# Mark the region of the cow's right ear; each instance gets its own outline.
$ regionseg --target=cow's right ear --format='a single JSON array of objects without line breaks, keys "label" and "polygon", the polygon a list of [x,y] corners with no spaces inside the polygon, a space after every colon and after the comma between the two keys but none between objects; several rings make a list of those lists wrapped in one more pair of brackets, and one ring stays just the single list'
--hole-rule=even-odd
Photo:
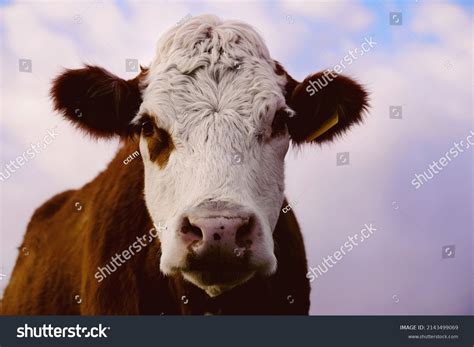
[{"label": "cow's right ear", "polygon": [[63,114],[65,118],[71,121],[78,127],[95,137],[109,138],[116,135],[125,136],[129,134],[129,124],[137,112],[142,101],[140,89],[140,76],[147,72],[142,70],[142,73],[132,80],[124,80],[99,67],[93,66],[86,66],[85,68],[73,70],[67,70],[56,78],[51,89],[51,96],[53,100],[55,109]]},{"label": "cow's right ear", "polygon": [[345,133],[354,125],[362,122],[364,113],[368,108],[368,94],[363,86],[350,78],[327,70],[309,76],[302,82],[295,85],[290,95],[288,104],[295,112],[295,116],[288,120],[288,129],[292,140],[294,144],[310,143],[326,143]]}]

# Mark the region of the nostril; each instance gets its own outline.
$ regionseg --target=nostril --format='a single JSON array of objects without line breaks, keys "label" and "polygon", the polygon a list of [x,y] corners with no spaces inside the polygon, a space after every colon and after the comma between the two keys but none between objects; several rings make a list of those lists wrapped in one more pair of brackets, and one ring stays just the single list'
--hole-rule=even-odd
[{"label": "nostril", "polygon": [[213,239],[217,241],[221,240],[221,237],[218,233],[214,233],[213,235]]},{"label": "nostril", "polygon": [[191,236],[196,239],[201,240],[203,239],[203,235],[202,230],[198,227],[194,225],[192,225],[187,217],[186,217],[183,222],[181,229],[181,233]]},{"label": "nostril", "polygon": [[252,237],[253,221],[251,217],[250,219],[240,226],[236,233],[236,244],[240,247],[247,247],[251,245],[252,243]]}]

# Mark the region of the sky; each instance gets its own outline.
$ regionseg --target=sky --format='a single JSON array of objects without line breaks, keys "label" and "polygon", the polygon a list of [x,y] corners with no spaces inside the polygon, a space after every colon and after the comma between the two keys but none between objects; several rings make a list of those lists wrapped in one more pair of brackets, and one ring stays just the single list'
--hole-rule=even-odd
[{"label": "sky", "polygon": [[[312,282],[311,315],[390,314],[474,314],[473,221],[473,150],[467,148],[417,190],[412,183],[416,174],[420,174],[473,131],[473,6],[470,1],[365,1],[199,2],[70,1],[32,2],[0,1],[1,68],[0,169],[27,150],[31,143],[41,142],[53,127],[59,135],[38,154],[0,184],[0,275],[0,296],[8,281],[28,222],[34,210],[50,197],[66,189],[79,188],[103,170],[118,148],[117,141],[95,141],[85,137],[54,113],[48,96],[51,80],[65,68],[78,68],[85,64],[97,64],[124,78],[134,78],[134,73],[125,71],[125,59],[136,59],[145,67],[153,58],[159,37],[168,29],[189,16],[212,13],[226,19],[240,19],[254,26],[265,40],[273,58],[281,62],[295,79],[300,80],[310,74],[333,66],[369,38],[377,44],[346,67],[342,73],[357,80],[369,90],[371,107],[364,123],[333,143],[290,150],[286,160],[286,193],[298,218],[304,236],[309,266],[316,267],[368,223],[376,229],[370,237],[356,246],[331,268]],[[31,60],[31,72],[19,72],[20,59]],[[348,153],[349,165],[336,165],[340,153]],[[402,13],[395,15],[401,25],[390,25],[390,12]]]}]

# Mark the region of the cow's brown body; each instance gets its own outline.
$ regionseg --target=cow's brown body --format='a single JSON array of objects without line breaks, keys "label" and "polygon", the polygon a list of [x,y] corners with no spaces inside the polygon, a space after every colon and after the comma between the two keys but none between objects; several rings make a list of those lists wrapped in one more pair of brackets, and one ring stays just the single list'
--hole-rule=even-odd
[{"label": "cow's brown body", "polygon": [[36,210],[29,224],[11,280],[5,292],[2,305],[2,314],[40,315],[45,314],[82,315],[189,314],[308,314],[310,287],[306,274],[307,264],[302,236],[293,212],[281,213],[274,235],[276,256],[278,261],[278,270],[273,276],[265,278],[253,278],[245,284],[212,299],[203,291],[179,278],[164,277],[159,270],[159,239],[136,254],[116,271],[99,283],[94,276],[99,266],[104,267],[112,256],[125,250],[139,237],[147,233],[153,226],[147,211],[143,197],[143,164],[139,157],[126,166],[121,162],[138,148],[136,143],[129,141],[122,148],[106,170],[81,189],[67,191],[55,196]]}]

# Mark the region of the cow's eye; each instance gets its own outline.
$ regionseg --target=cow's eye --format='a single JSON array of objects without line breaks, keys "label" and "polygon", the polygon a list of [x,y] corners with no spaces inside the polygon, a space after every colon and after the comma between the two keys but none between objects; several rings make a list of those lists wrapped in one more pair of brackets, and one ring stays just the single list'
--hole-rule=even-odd
[{"label": "cow's eye", "polygon": [[271,136],[274,137],[280,136],[285,134],[287,130],[287,126],[288,114],[285,110],[280,110],[278,111],[277,111],[274,117],[272,124],[272,132]]},{"label": "cow's eye", "polygon": [[151,120],[146,120],[141,123],[141,133],[145,136],[152,136],[154,132],[154,128],[153,124]]}]

